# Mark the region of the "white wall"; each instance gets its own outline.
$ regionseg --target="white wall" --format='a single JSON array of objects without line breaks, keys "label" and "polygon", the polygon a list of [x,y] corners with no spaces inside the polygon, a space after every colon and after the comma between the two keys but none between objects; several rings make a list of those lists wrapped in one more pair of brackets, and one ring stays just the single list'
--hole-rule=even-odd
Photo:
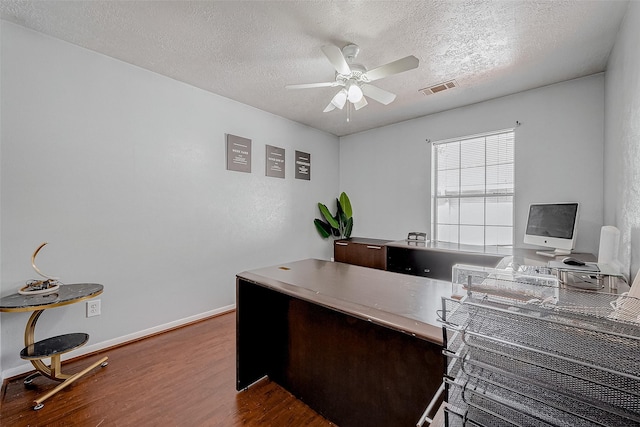
[{"label": "white wall", "polygon": [[340,155],[340,188],[348,193],[354,207],[354,236],[373,237],[399,240],[404,239],[409,231],[430,231],[431,148],[426,139],[434,141],[515,127],[517,120],[523,124],[516,129],[515,224],[515,246],[528,247],[522,242],[529,203],[535,202],[576,201],[582,203],[576,251],[598,252],[599,231],[603,221],[603,137],[604,75],[598,74],[460,108],[341,138]]},{"label": "white wall", "polygon": [[631,1],[617,40],[608,62],[605,84],[605,127],[606,131],[605,138],[604,212],[605,224],[614,225],[621,230],[620,259],[624,266],[625,271],[631,274],[632,279],[640,268],[640,53],[637,48],[640,38],[640,3]]},{"label": "white wall", "polygon": [[[338,138],[113,59],[3,21],[2,29],[1,262],[1,295],[12,294],[35,274],[30,265],[30,255],[40,242],[50,242],[38,255],[38,267],[67,283],[94,282],[105,284],[101,316],[85,319],[84,303],[46,311],[39,321],[36,339],[61,333],[87,331],[91,336],[89,344],[107,343],[164,325],[231,307],[235,304],[235,274],[245,270],[308,257],[329,258],[332,253],[331,243],[320,239],[313,224],[318,201],[331,200],[339,193],[339,145]],[[15,374],[26,366],[19,356],[28,313],[2,313],[1,357],[4,376]],[[253,173],[247,174],[225,170],[225,132],[253,139]],[[286,179],[265,178],[265,144],[286,148]],[[294,180],[294,156],[294,149],[312,153],[312,181]]]},{"label": "white wall", "polygon": [[[3,368],[2,357],[2,316],[0,316],[0,377],[2,377]],[[0,103],[0,164],[1,166],[2,158],[2,116],[1,101]],[[0,81],[1,83],[2,57],[2,20],[0,20]],[[1,196],[0,198],[0,225],[2,222]],[[2,99],[2,85],[0,84],[0,99]],[[2,266],[0,262],[0,279],[2,276]],[[1,279],[0,281],[0,295],[2,290]],[[0,172],[0,189],[1,187],[1,181],[2,177]],[[0,239],[0,254],[1,252],[1,237]],[[1,235],[1,224],[0,226],[0,237]]]}]

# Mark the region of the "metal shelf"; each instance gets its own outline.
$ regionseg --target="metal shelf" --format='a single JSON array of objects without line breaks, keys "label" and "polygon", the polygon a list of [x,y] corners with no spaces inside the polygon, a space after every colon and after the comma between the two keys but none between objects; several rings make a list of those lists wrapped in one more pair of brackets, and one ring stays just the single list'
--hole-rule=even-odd
[{"label": "metal shelf", "polygon": [[445,378],[448,409],[447,425],[582,426],[640,426],[640,301],[624,296],[580,290],[562,289],[548,276],[534,277],[481,267],[461,266],[458,270],[454,267],[454,287],[463,288],[465,296],[460,299],[443,298],[441,314],[446,358]]}]

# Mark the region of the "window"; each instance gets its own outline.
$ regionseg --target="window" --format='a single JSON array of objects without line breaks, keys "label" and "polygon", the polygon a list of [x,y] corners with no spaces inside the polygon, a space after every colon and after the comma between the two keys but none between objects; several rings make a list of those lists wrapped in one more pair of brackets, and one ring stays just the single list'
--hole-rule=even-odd
[{"label": "window", "polygon": [[513,246],[514,160],[514,130],[507,130],[493,133],[437,142],[432,145],[432,175],[433,190],[432,234],[434,240],[464,244]]}]

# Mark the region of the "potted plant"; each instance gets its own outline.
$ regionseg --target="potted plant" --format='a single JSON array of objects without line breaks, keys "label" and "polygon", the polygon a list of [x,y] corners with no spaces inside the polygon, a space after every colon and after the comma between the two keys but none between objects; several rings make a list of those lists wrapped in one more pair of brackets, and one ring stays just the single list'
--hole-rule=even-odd
[{"label": "potted plant", "polygon": [[342,192],[337,200],[337,212],[333,216],[325,204],[318,203],[318,207],[322,215],[323,219],[316,218],[314,221],[315,226],[322,238],[326,238],[332,236],[342,239],[349,239],[353,226],[352,207],[349,199],[345,192]]}]

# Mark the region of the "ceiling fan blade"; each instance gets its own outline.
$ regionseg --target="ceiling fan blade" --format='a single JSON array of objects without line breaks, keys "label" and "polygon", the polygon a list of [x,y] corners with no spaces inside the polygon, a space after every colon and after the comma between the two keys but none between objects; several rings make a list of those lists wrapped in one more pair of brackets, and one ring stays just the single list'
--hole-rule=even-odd
[{"label": "ceiling fan blade", "polygon": [[323,113],[327,113],[336,109],[336,106],[332,104],[334,103],[332,102],[330,102],[325,108],[324,106],[324,110],[322,110]]},{"label": "ceiling fan blade", "polygon": [[351,73],[351,70],[344,57],[341,49],[336,46],[332,45],[327,45],[322,47],[322,50],[325,55],[339,74],[347,75]]},{"label": "ceiling fan blade", "polygon": [[407,57],[391,62],[368,71],[365,74],[369,81],[373,81],[392,75],[404,72],[418,67],[419,61],[415,56],[408,56]]},{"label": "ceiling fan blade", "polygon": [[369,84],[363,84],[362,89],[363,93],[368,97],[382,104],[387,105],[395,100],[396,95],[392,93]]},{"label": "ceiling fan blade", "polygon": [[354,104],[355,109],[358,110],[366,106],[368,103],[364,96],[363,96],[360,101],[359,101],[355,103]]},{"label": "ceiling fan blade", "polygon": [[302,89],[311,88],[326,87],[330,87],[337,86],[337,82],[325,82],[321,83],[299,84],[290,85],[286,85],[285,88],[288,89]]}]

